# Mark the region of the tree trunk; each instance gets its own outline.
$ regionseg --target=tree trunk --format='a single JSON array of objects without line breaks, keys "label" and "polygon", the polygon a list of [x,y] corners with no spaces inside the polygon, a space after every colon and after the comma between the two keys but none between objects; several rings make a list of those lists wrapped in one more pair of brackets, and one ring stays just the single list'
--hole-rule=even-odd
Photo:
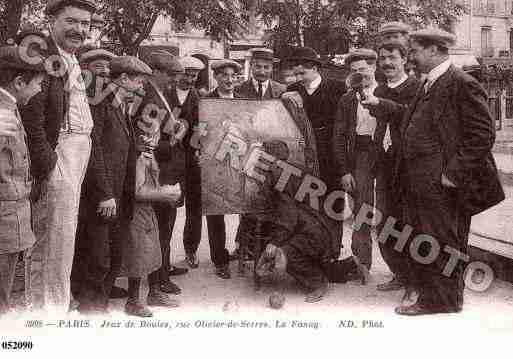
[{"label": "tree trunk", "polygon": [[8,39],[12,38],[16,35],[18,31],[20,26],[22,13],[25,2],[25,0],[8,0],[4,11],[0,15],[0,44],[4,44]]}]

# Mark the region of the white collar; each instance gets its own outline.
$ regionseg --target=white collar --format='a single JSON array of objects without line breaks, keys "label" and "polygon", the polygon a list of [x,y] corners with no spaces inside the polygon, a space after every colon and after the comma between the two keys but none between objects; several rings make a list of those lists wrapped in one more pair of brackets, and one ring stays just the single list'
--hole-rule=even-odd
[{"label": "white collar", "polygon": [[452,63],[450,59],[447,59],[447,60],[443,62],[431,70],[427,75],[427,83],[431,85],[446,72],[447,72]]},{"label": "white collar", "polygon": [[0,89],[0,93],[2,93],[15,104],[17,103],[17,99],[9,92],[3,88],[1,86]]},{"label": "white collar", "polygon": [[233,99],[234,97],[234,93],[232,92],[229,94],[224,94],[220,92],[217,89],[217,92],[220,98],[228,98]]},{"label": "white collar", "polygon": [[[263,93],[265,93],[269,85],[270,81],[268,78],[266,81],[262,82],[262,89]],[[259,83],[256,79],[252,78],[252,83],[256,90],[258,91]]]},{"label": "white collar", "polygon": [[309,90],[313,90],[317,89],[320,85],[322,80],[322,77],[319,75],[307,86],[304,87]]},{"label": "white collar", "polygon": [[363,90],[367,92],[368,93],[373,94],[376,89],[378,86],[378,85],[377,81],[373,80],[375,81],[368,87]]},{"label": "white collar", "polygon": [[57,48],[60,55],[64,57],[67,61],[73,64],[78,64],[78,61],[75,55],[66,51],[60,47],[52,34],[52,38]]},{"label": "white collar", "polygon": [[388,87],[393,89],[398,87],[402,84],[408,79],[408,75],[405,73],[403,73],[403,74],[399,80],[394,82],[387,81],[387,85]]}]

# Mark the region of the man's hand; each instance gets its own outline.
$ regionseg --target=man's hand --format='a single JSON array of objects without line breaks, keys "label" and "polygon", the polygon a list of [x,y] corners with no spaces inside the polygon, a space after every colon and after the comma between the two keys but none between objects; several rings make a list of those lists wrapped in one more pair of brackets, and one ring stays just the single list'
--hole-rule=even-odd
[{"label": "man's hand", "polygon": [[442,173],[441,182],[442,186],[450,188],[456,188],[457,186],[451,181],[443,174]]},{"label": "man's hand", "polygon": [[144,135],[140,135],[137,142],[137,151],[142,152],[149,153],[153,152],[155,147],[154,146],[152,142],[151,138],[148,137]]},{"label": "man's hand", "polygon": [[174,185],[166,185],[162,186],[160,191],[163,195],[165,201],[171,204],[176,204],[182,195],[182,193],[181,188],[179,183],[178,183]]},{"label": "man's hand", "polygon": [[[379,98],[374,95],[375,94],[369,93],[371,94],[366,94],[366,98],[362,100],[361,99],[361,104],[365,106],[375,106],[379,105]],[[359,101],[360,101],[360,95],[357,93],[356,95]]]},{"label": "man's hand", "polygon": [[276,255],[278,248],[278,247],[271,243],[268,243],[265,250],[265,256],[269,258],[274,258]]},{"label": "man's hand", "polygon": [[114,198],[113,198],[106,200],[99,203],[97,209],[97,213],[101,215],[102,217],[109,218],[115,217],[117,214],[117,208],[116,203]]},{"label": "man's hand", "polygon": [[348,173],[342,177],[341,182],[343,188],[345,192],[352,192],[356,187],[356,183],[352,174]]}]

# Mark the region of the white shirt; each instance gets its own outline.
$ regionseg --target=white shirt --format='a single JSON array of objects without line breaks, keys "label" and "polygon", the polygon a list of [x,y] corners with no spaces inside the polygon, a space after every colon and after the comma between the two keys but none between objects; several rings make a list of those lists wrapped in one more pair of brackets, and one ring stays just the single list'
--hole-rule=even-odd
[{"label": "white shirt", "polygon": [[[376,118],[370,114],[369,109],[362,106],[359,101],[357,109],[357,122],[356,131],[357,135],[367,135],[373,137],[377,125]],[[371,86],[363,89],[364,93],[369,94],[374,93],[374,92],[378,85],[375,81]]]},{"label": "white shirt", "polygon": [[322,80],[322,78],[319,74],[316,79],[315,79],[307,86],[305,86],[305,88],[306,92],[310,95],[312,95],[320,85]]},{"label": "white shirt", "polygon": [[434,68],[428,73],[426,77],[427,81],[425,85],[424,86],[425,91],[427,92],[438,78],[439,78],[448,71],[449,67],[451,66],[452,62],[448,59],[440,64]]},{"label": "white shirt", "polygon": [[408,79],[408,76],[405,72],[398,81],[393,82],[387,81],[387,85],[388,87],[393,89],[398,87],[402,84]]},{"label": "white shirt", "polygon": [[85,86],[82,75],[82,71],[75,55],[69,53],[58,47],[58,50],[60,54],[65,60],[68,67],[68,80],[66,85],[65,83],[65,91],[69,91],[69,107],[68,118],[64,125],[60,132],[66,133],[70,131],[73,133],[90,134],[93,127],[93,122]]},{"label": "white shirt", "polygon": [[217,91],[218,94],[220,98],[228,98],[233,99],[234,97],[234,93],[232,92],[228,94],[220,93],[222,92]]},{"label": "white shirt", "polygon": [[9,92],[3,88],[1,86],[0,88],[0,93],[2,93],[8,98],[15,104],[17,103],[17,99]]},{"label": "white shirt", "polygon": [[180,105],[183,105],[184,103],[185,102],[190,90],[185,90],[179,89],[177,86],[176,91],[177,95]]},{"label": "white shirt", "polygon": [[[262,82],[262,97],[264,96],[267,91],[267,90],[269,86],[270,80],[265,80],[267,81]],[[259,83],[258,81],[253,78],[252,77],[252,82],[256,92],[258,93]]]}]

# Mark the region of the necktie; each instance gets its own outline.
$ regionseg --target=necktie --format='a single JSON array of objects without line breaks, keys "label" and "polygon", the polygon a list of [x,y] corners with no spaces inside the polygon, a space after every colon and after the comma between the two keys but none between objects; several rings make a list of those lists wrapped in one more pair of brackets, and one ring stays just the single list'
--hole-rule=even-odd
[{"label": "necktie", "polygon": [[258,99],[263,99],[263,87],[262,82],[258,82]]}]

